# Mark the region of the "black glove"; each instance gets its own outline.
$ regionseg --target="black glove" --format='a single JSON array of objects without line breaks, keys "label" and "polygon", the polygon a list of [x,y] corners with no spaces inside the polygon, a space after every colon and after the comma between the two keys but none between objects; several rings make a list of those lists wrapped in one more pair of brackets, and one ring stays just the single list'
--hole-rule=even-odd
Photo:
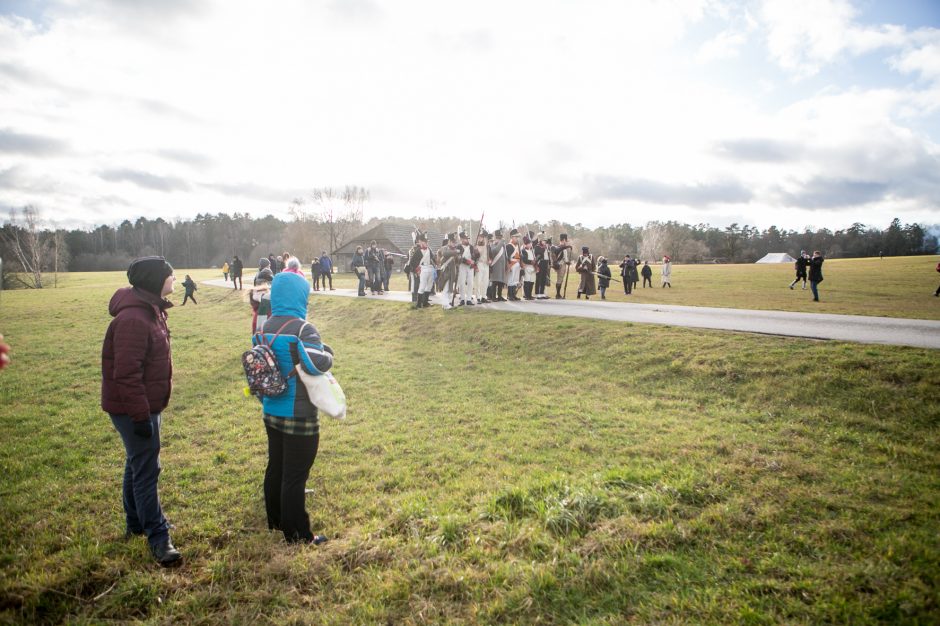
[{"label": "black glove", "polygon": [[148,421],[137,421],[133,422],[133,430],[134,434],[144,439],[150,439],[153,435],[153,425],[151,421],[147,420]]}]

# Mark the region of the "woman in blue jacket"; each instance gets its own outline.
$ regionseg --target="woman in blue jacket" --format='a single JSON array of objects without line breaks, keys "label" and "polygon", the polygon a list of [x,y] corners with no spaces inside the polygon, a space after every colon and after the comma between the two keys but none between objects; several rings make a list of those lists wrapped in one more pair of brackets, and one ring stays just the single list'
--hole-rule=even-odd
[{"label": "woman in blue jacket", "polygon": [[311,403],[305,387],[296,376],[290,375],[295,366],[301,367],[309,374],[318,375],[330,369],[333,361],[332,350],[323,343],[316,328],[306,320],[310,286],[301,275],[283,271],[274,277],[270,292],[272,315],[265,323],[262,332],[274,351],[280,371],[288,381],[288,389],[279,396],[262,398],[264,420],[268,443],[268,461],[264,481],[264,495],[269,528],[282,531],[287,541],[318,544],[326,541],[326,536],[312,534],[304,502],[306,482],[318,451],[319,427],[317,408]]}]

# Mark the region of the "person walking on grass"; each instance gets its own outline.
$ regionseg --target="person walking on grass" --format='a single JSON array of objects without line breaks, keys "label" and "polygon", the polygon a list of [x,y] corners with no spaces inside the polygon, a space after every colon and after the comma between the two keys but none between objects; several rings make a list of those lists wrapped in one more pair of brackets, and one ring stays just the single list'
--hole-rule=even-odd
[{"label": "person walking on grass", "polygon": [[594,257],[590,254],[588,246],[582,246],[582,254],[577,260],[575,267],[576,271],[581,274],[577,295],[578,300],[583,294],[587,301],[591,295],[596,295],[596,281],[594,272],[596,267]]},{"label": "person walking on grass", "polygon": [[789,287],[792,291],[797,283],[802,279],[802,289],[805,290],[807,286],[807,268],[809,265],[809,256],[805,251],[801,250],[799,258],[795,261],[794,265],[796,273],[796,277]]},{"label": "person walking on grass", "polygon": [[634,284],[632,277],[635,272],[635,262],[628,253],[619,265],[621,269],[620,274],[622,278],[624,291],[625,295],[631,295]]},{"label": "person walking on grass", "polygon": [[223,265],[221,269],[223,273],[225,283],[226,282],[228,281],[228,275],[230,270],[230,266],[227,260],[223,263]]},{"label": "person walking on grass", "polygon": [[819,283],[823,282],[823,277],[821,269],[824,261],[822,254],[818,250],[813,252],[813,255],[809,262],[809,269],[808,276],[813,296],[813,301],[819,302],[818,287]]},{"label": "person walking on grass", "polygon": [[649,287],[652,288],[652,283],[651,279],[652,275],[652,270],[649,265],[648,261],[644,261],[643,267],[641,273],[643,280],[643,288],[647,288],[647,283]]},{"label": "person walking on grass", "polygon": [[662,286],[663,288],[667,287],[671,288],[671,261],[669,256],[664,256],[663,261],[661,273]]},{"label": "person walking on grass", "polygon": [[[280,371],[288,382],[288,389],[279,396],[262,396],[263,419],[268,445],[268,459],[263,482],[263,489],[268,527],[272,530],[280,530],[288,543],[324,543],[328,537],[311,532],[309,517],[305,508],[305,486],[318,451],[319,439],[318,409],[310,401],[306,388],[298,377],[290,375],[296,366],[313,375],[319,375],[329,370],[333,363],[333,351],[324,344],[316,328],[306,320],[310,288],[305,278],[298,274],[283,272],[274,277],[270,288],[272,316],[266,321],[262,330],[264,339],[273,348]],[[256,334],[252,342],[257,343],[261,338]]]},{"label": "person walking on grass", "polygon": [[183,283],[184,291],[184,300],[181,306],[185,306],[187,300],[191,299],[194,304],[198,304],[194,296],[194,293],[197,289],[196,283],[192,279],[189,274],[185,274],[185,279]]},{"label": "person walking on grass", "polygon": [[606,291],[609,286],[611,278],[611,272],[606,258],[602,256],[598,259],[599,264],[597,272],[599,274],[598,279],[598,289],[601,295],[601,300],[606,300]]},{"label": "person walking on grass", "polygon": [[236,254],[235,254],[231,268],[232,281],[234,289],[242,290],[243,287],[242,280],[243,263]]},{"label": "person walking on grass", "polygon": [[158,479],[161,469],[160,459],[162,422],[161,413],[167,407],[171,393],[172,362],[166,310],[174,305],[165,298],[172,293],[175,279],[172,266],[162,257],[143,257],[132,262],[127,272],[130,287],[119,288],[110,299],[109,312],[113,318],[108,327],[102,346],[102,381],[101,404],[121,438],[126,455],[123,480],[122,497],[125,514],[125,537],[146,535],[152,556],[162,567],[176,566],[182,562],[182,556],[171,541],[169,531],[171,526],[163,514],[158,494]]},{"label": "person walking on grass", "polygon": [[[936,297],[940,297],[940,287],[939,285],[934,295]],[[940,263],[938,263],[936,269],[937,272],[940,273]]]}]

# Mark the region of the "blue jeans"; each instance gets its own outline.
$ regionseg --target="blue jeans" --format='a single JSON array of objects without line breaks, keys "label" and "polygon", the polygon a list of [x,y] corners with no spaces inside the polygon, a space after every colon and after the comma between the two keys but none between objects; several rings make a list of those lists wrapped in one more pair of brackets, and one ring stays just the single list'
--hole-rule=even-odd
[{"label": "blue jeans", "polygon": [[358,273],[358,295],[365,295],[365,273]]},{"label": "blue jeans", "polygon": [[157,489],[158,478],[161,471],[159,459],[161,414],[152,414],[150,418],[153,428],[153,436],[149,439],[145,439],[133,433],[133,423],[130,416],[110,414],[112,422],[122,439],[126,453],[126,460],[123,481],[123,503],[126,516],[126,530],[135,534],[144,533],[152,546],[158,545],[169,537],[169,524],[162,512]]},{"label": "blue jeans", "polygon": [[813,294],[814,298],[814,300],[818,300],[818,292],[817,288],[818,282],[814,281],[810,281],[811,290]]}]

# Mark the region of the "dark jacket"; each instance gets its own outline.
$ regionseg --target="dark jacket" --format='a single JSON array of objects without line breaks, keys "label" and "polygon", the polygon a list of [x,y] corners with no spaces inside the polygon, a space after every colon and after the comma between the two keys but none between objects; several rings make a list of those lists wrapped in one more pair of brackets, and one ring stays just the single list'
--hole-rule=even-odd
[{"label": "dark jacket", "polygon": [[[306,321],[308,300],[310,291],[309,283],[302,276],[288,272],[283,272],[276,275],[272,283],[271,292],[272,316],[264,323],[263,332],[267,341],[273,341],[272,348],[275,353],[280,371],[287,379],[296,364],[304,368],[307,373],[315,375],[325,372],[332,367],[332,354],[325,348],[315,327]],[[263,407],[266,414],[284,418],[317,417],[317,408],[310,402],[305,386],[298,383],[298,376],[289,376],[288,381],[288,390],[279,396],[262,398]],[[252,343],[257,343],[259,335],[255,335]],[[276,333],[283,327],[281,334],[275,338]]]},{"label": "dark jacket", "polygon": [[611,273],[610,268],[606,262],[600,264],[598,268],[597,273],[602,275],[598,277],[598,288],[609,288],[610,283]]},{"label": "dark jacket", "polygon": [[241,260],[236,257],[230,267],[231,275],[234,277],[241,277],[243,269],[243,264]]},{"label": "dark jacket", "polygon": [[651,278],[652,276],[652,270],[648,264],[645,264],[642,269],[641,273],[644,278]]},{"label": "dark jacket", "polygon": [[173,304],[149,292],[132,287],[117,289],[110,302],[109,311],[113,318],[107,330],[102,349],[102,409],[110,413],[128,415],[135,421],[147,421],[151,414],[160,413],[168,405],[172,387],[172,362],[166,310]]},{"label": "dark jacket", "polygon": [[794,265],[796,272],[796,276],[799,278],[805,278],[807,275],[807,268],[810,264],[810,260],[802,256],[796,260]]},{"label": "dark jacket", "polygon": [[824,261],[824,257],[820,256],[811,258],[809,264],[809,280],[812,282],[819,283],[823,282],[823,277],[821,269]]},{"label": "dark jacket", "polygon": [[183,286],[186,294],[192,296],[197,289],[196,283],[190,277],[183,282]]}]

